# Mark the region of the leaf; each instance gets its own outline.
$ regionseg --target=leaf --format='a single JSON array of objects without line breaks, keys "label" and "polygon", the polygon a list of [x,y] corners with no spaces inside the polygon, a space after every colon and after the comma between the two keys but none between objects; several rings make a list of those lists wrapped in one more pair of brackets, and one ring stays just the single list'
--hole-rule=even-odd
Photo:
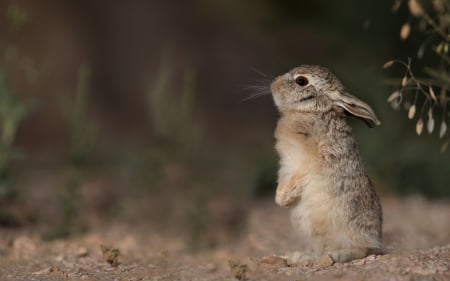
[{"label": "leaf", "polygon": [[437,99],[433,89],[430,84],[429,89],[429,93],[432,99],[437,103]]},{"label": "leaf", "polygon": [[439,136],[441,138],[443,138],[447,130],[447,125],[445,121],[443,120],[440,127]]},{"label": "leaf", "polygon": [[405,23],[401,28],[400,33],[400,37],[402,40],[406,40],[409,36],[410,34],[411,28],[409,23]]},{"label": "leaf", "polygon": [[390,103],[394,101],[396,99],[401,96],[401,91],[399,90],[394,91],[389,97],[388,96],[387,102]]},{"label": "leaf", "polygon": [[410,120],[414,118],[416,111],[416,106],[414,103],[409,109],[408,113],[408,117]]},{"label": "leaf", "polygon": [[422,133],[423,129],[423,121],[421,117],[417,122],[416,125],[416,132],[418,136],[419,134],[419,137]]},{"label": "leaf", "polygon": [[391,61],[387,61],[387,62],[383,64],[382,68],[385,69],[391,67],[394,63],[395,61],[393,60],[389,60]]}]

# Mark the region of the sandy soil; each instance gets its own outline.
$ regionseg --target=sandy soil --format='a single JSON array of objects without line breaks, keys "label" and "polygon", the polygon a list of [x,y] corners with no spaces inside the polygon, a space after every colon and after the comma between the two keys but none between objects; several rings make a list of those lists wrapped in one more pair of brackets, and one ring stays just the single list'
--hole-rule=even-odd
[{"label": "sandy soil", "polygon": [[263,257],[283,254],[287,251],[302,249],[308,241],[296,239],[291,231],[286,210],[279,209],[271,201],[257,202],[251,209],[245,230],[235,241],[223,243],[213,248],[193,252],[187,244],[176,233],[161,235],[155,227],[145,223],[132,225],[118,222],[101,229],[92,230],[84,235],[64,240],[43,241],[33,230],[0,230],[0,280],[434,280],[450,280],[450,202],[431,202],[420,198],[399,199],[386,197],[383,201],[385,222],[384,233],[387,255],[372,256],[345,264],[338,264],[322,267],[287,267],[282,260],[275,258],[263,259]]}]

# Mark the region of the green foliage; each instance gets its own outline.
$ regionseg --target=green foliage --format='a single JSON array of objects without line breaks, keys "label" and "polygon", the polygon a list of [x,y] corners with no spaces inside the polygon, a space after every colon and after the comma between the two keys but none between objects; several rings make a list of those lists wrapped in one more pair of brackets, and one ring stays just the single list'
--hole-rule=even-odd
[{"label": "green foliage", "polygon": [[98,127],[89,115],[88,111],[89,99],[90,75],[90,71],[89,67],[85,65],[80,65],[78,72],[78,79],[75,96],[73,98],[66,96],[64,100],[62,108],[66,123],[69,135],[69,160],[71,166],[78,167],[83,166],[87,158],[95,145],[97,137]]},{"label": "green foliage", "polygon": [[206,239],[203,237],[206,232],[210,214],[207,206],[208,200],[205,194],[199,194],[198,198],[196,198],[196,202],[191,207],[188,211],[187,216],[188,226],[190,227],[189,231],[190,235],[190,239],[189,243],[191,250],[195,251],[200,249],[203,246],[210,246],[208,245],[204,245]]},{"label": "green foliage", "polygon": [[[182,75],[181,88],[177,89],[172,86],[177,84],[178,79],[175,75],[174,66],[169,51],[163,55],[157,78],[150,87],[148,93],[148,106],[155,137],[162,142],[171,143],[185,150],[189,150],[198,148],[201,142],[202,134],[200,127],[195,124],[193,115],[194,111],[195,97],[195,87],[196,75],[194,70],[189,67],[183,70]],[[181,92],[177,96],[176,92]]]},{"label": "green foliage", "polygon": [[0,70],[0,198],[7,195],[11,191],[10,170],[11,160],[17,155],[17,151],[14,147],[14,142],[20,124],[28,114],[31,108],[31,106],[20,101],[17,96],[8,84],[9,79],[4,70]]},{"label": "green foliage", "polygon": [[[11,161],[20,154],[14,144],[18,130],[22,122],[28,115],[32,108],[32,104],[22,101],[12,86],[14,65],[14,59],[19,58],[17,51],[12,45],[1,49],[5,62],[0,69],[0,199],[11,194],[12,190],[11,167]],[[13,31],[7,34],[3,34],[5,37],[17,31],[31,19],[28,13],[18,5],[9,5],[7,11],[7,16],[8,22]]]},{"label": "green foliage", "polygon": [[69,137],[69,145],[68,172],[65,186],[60,193],[60,202],[62,210],[62,220],[60,224],[55,226],[46,236],[47,239],[66,237],[75,233],[80,232],[79,226],[76,225],[80,202],[80,188],[84,181],[85,177],[85,166],[91,152],[95,146],[97,137],[97,126],[88,114],[89,104],[90,72],[89,66],[81,65],[78,72],[78,80],[74,97],[66,96],[62,105],[62,109],[65,119]]},{"label": "green foliage", "polygon": [[22,7],[16,4],[10,4],[7,9],[7,17],[13,29],[17,29],[16,30],[21,28],[25,25],[30,22],[31,18],[30,13]]}]

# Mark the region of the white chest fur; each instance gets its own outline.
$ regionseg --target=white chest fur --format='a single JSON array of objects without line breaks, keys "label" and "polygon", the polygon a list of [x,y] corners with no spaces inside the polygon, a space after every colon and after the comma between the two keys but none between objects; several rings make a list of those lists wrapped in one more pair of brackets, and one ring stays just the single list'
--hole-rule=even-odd
[{"label": "white chest fur", "polygon": [[[320,165],[320,157],[317,151],[316,141],[309,136],[304,134],[298,134],[291,127],[289,132],[283,131],[284,127],[282,123],[277,130],[276,136],[277,140],[276,147],[280,157],[279,184],[277,190],[277,203],[283,199],[287,202],[296,202],[285,206],[291,207],[291,221],[294,228],[298,233],[302,233],[310,237],[327,239],[326,236],[330,235],[335,235],[340,230],[335,229],[338,224],[337,220],[337,212],[333,211],[336,203],[330,196],[326,188],[330,183],[322,173]],[[289,200],[289,196],[297,196],[296,200]]]}]

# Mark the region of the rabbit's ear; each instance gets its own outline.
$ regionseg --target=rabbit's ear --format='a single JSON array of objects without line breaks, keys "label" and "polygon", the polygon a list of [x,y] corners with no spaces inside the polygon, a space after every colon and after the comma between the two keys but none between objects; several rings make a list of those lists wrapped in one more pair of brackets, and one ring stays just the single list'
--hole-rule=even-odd
[{"label": "rabbit's ear", "polygon": [[356,117],[361,119],[371,128],[376,125],[380,125],[381,123],[372,108],[367,104],[353,96],[347,93],[341,93],[338,99],[334,101],[335,105],[344,109],[348,113]]}]

